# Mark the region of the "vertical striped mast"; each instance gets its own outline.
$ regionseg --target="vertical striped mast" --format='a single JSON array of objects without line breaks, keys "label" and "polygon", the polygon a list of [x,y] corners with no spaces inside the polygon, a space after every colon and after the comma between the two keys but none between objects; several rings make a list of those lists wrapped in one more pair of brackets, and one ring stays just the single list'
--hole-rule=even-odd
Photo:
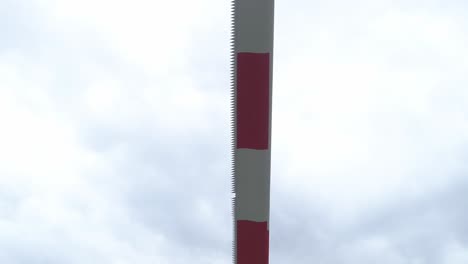
[{"label": "vertical striped mast", "polygon": [[274,0],[232,0],[232,52],[231,56],[232,62],[232,111],[233,191],[236,195],[233,199],[234,237],[233,250],[234,264],[267,264],[269,260],[269,230],[270,184],[272,86],[273,41],[274,23]]}]

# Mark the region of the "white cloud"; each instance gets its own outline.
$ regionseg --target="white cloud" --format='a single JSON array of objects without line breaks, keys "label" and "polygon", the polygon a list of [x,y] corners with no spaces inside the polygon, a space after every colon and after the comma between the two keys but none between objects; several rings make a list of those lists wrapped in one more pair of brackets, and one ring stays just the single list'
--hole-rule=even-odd
[{"label": "white cloud", "polygon": [[[119,202],[120,196],[115,194],[119,187],[119,179],[115,178],[111,184],[115,191],[111,192],[103,187],[110,184],[104,182],[112,179],[111,175],[116,175],[113,166],[116,161],[113,153],[97,153],[83,146],[80,141],[78,126],[64,113],[56,111],[53,94],[48,93],[49,77],[46,65],[37,65],[18,55],[2,56],[0,63],[0,122],[2,126],[0,133],[0,174],[2,202],[0,206],[5,211],[0,220],[1,245],[2,251],[0,258],[11,263],[19,263],[23,257],[34,259],[42,259],[50,263],[73,263],[87,259],[91,262],[98,260],[105,263],[164,262],[164,238],[136,224],[123,206]],[[23,256],[15,255],[20,249]],[[129,238],[127,232],[133,233]]]},{"label": "white cloud", "polygon": [[450,263],[457,264],[466,263],[467,260],[468,262],[468,250],[465,245],[463,245],[454,241],[446,246],[444,249],[445,253],[445,257],[443,261],[443,263]]},{"label": "white cloud", "polygon": [[[11,263],[27,262],[18,253],[49,263],[188,263],[228,263],[230,251],[228,98],[228,59],[229,3],[221,1],[38,1],[31,2],[30,21],[20,21],[41,36],[24,46],[0,50],[0,246],[0,261]],[[455,14],[454,3],[442,11],[433,9],[439,2],[430,0],[422,9],[416,2],[356,1],[277,2],[276,21],[273,132],[272,217],[272,262],[368,263],[383,259],[389,263],[429,263],[440,259],[442,263],[460,263],[465,260],[464,215],[454,201],[463,196],[467,132],[466,51],[466,19]]]},{"label": "white cloud", "polygon": [[[459,109],[455,111],[440,104],[439,95],[448,93],[454,95],[450,100],[465,100],[455,96],[464,94],[461,84],[447,86],[443,84],[451,79],[459,79],[466,69],[462,45],[465,41],[464,29],[466,25],[448,15],[438,15],[436,11],[417,13],[403,6],[396,9],[375,9],[381,12],[356,16],[350,11],[338,26],[331,18],[323,17],[320,24],[313,18],[302,17],[304,26],[297,25],[297,30],[288,31],[281,26],[275,35],[280,48],[292,39],[297,41],[302,49],[276,49],[274,105],[274,140],[279,158],[274,161],[286,160],[284,176],[279,172],[276,179],[286,186],[291,186],[289,191],[300,191],[320,200],[324,199],[340,217],[352,212],[359,214],[363,208],[373,207],[388,199],[403,199],[409,195],[425,195],[445,184],[450,184],[463,167],[463,157],[458,154],[466,139],[466,121],[461,115]],[[344,32],[360,32],[351,36]],[[285,17],[278,17],[279,21],[285,21]],[[406,59],[407,64],[396,60]]]},{"label": "white cloud", "polygon": [[[222,18],[221,14],[229,14],[226,3],[215,3],[208,1],[147,1],[143,0],[131,1],[110,1],[106,0],[90,1],[45,1],[38,1],[46,10],[50,27],[63,32],[82,32],[91,33],[96,37],[105,42],[113,52],[128,62],[135,65],[146,74],[155,76],[174,75],[173,71],[180,67],[187,67],[187,60],[190,56],[192,40],[195,36],[194,30],[199,30],[214,25],[207,22],[218,21]],[[216,14],[215,10],[221,11]],[[225,18],[227,23],[229,18]]]}]

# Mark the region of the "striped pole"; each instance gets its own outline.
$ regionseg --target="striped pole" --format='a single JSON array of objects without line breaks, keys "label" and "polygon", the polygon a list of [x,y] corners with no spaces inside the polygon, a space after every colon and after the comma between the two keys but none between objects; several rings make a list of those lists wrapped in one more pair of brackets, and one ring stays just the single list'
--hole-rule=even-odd
[{"label": "striped pole", "polygon": [[233,0],[233,46],[232,54],[233,84],[232,103],[233,125],[233,154],[234,194],[234,264],[267,264],[269,260],[269,220],[270,198],[271,131],[272,87],[273,37],[274,9],[274,0]]}]

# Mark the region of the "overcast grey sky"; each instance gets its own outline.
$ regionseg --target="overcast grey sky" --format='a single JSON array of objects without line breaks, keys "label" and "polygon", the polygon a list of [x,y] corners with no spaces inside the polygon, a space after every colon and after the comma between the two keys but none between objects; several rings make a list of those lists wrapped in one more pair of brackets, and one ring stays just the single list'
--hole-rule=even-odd
[{"label": "overcast grey sky", "polygon": [[[231,264],[232,228],[230,194],[229,56],[230,2],[211,0],[188,1],[100,0],[0,0],[0,263],[21,264],[25,263],[174,264]],[[468,7],[465,1],[322,0],[318,1],[276,0],[273,102],[270,263],[371,264],[449,264],[468,263],[468,165],[468,51]]]}]

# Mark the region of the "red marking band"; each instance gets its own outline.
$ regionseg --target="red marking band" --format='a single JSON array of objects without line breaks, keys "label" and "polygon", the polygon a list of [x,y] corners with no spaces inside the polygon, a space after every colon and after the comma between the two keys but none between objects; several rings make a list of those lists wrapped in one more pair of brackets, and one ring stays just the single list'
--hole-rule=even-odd
[{"label": "red marking band", "polygon": [[[236,147],[261,150],[267,150],[269,146],[269,140],[270,86],[270,53],[254,53],[242,52],[237,54],[237,103],[236,107],[237,111],[237,138]],[[237,226],[237,264],[268,264],[269,252],[269,233],[267,227],[267,222],[258,222],[246,220],[237,220],[236,224]]]},{"label": "red marking band", "polygon": [[262,149],[268,149],[269,129],[269,91],[270,53],[252,53],[242,52],[237,54],[237,148]]},{"label": "red marking band", "polygon": [[267,222],[257,222],[245,220],[237,220],[237,264],[268,264],[269,256],[269,233],[267,227]]}]

